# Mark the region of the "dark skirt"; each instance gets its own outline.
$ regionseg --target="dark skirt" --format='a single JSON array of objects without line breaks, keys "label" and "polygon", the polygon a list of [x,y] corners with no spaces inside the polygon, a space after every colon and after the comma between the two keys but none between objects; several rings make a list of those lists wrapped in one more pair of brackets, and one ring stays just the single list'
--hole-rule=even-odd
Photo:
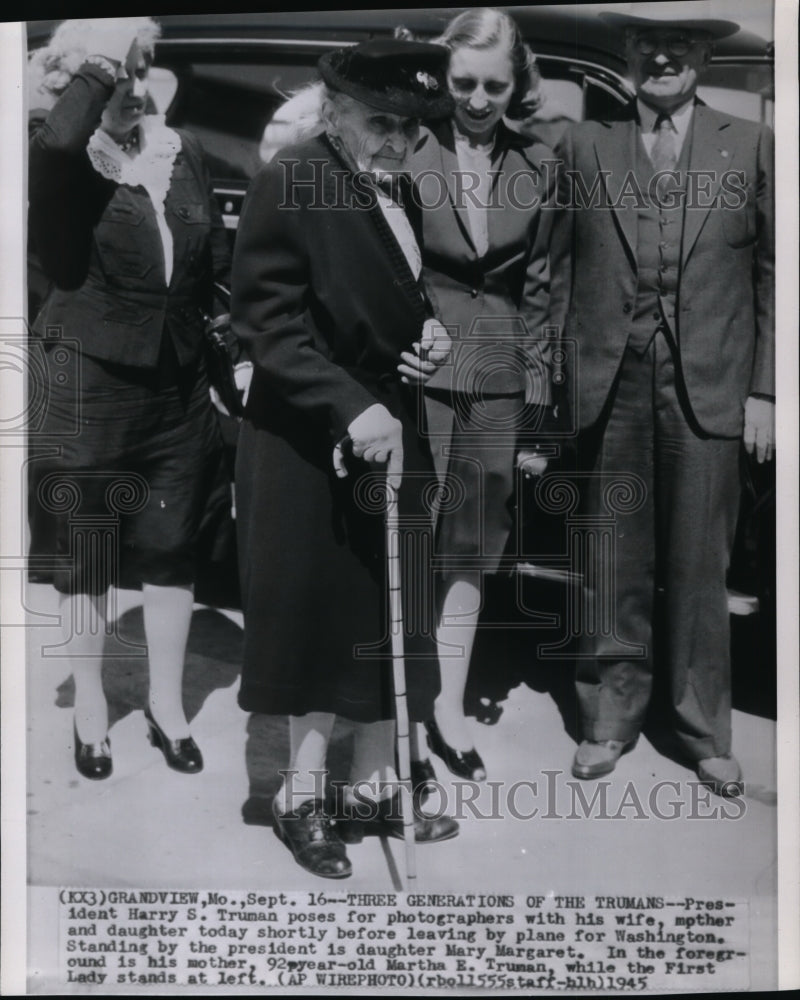
[{"label": "dark skirt", "polygon": [[230,482],[225,467],[217,416],[210,402],[208,384],[201,365],[180,369],[169,363],[159,370],[140,369],[99,361],[53,342],[44,346],[44,416],[41,429],[32,442],[35,468],[30,499],[34,529],[32,549],[39,563],[48,563],[47,542],[35,537],[37,530],[49,533],[45,522],[50,519],[55,545],[52,580],[59,592],[102,594],[110,585],[135,586],[144,583],[166,586],[189,586],[195,579],[202,537],[211,538],[230,515]]},{"label": "dark skirt", "polygon": [[[300,716],[312,711],[329,712],[361,723],[394,718],[388,613],[383,474],[351,456],[347,479],[335,478],[332,463],[333,444],[321,429],[304,425],[299,417],[281,426],[282,416],[261,407],[256,378],[240,436],[237,458],[237,521],[245,628],[245,651],[239,705],[247,711]],[[432,507],[436,485],[428,449],[415,430],[417,396],[397,384],[385,389],[381,400],[404,424],[404,475],[399,499],[402,545],[405,664],[410,718],[420,721],[430,718],[440,684],[434,636],[435,604],[432,579]]]},{"label": "dark skirt", "polygon": [[473,397],[469,394],[439,390],[427,390],[426,401],[434,460],[443,489],[437,519],[437,563],[445,573],[460,568],[486,573],[496,573],[511,533],[515,498],[514,470],[519,431],[525,410],[523,394]]}]

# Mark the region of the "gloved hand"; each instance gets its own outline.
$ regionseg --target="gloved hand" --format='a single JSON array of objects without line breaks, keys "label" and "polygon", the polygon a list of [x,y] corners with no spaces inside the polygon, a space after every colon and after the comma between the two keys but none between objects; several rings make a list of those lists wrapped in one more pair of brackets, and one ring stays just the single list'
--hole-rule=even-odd
[{"label": "gloved hand", "polygon": [[[386,465],[387,479],[395,490],[399,489],[403,466],[402,424],[381,404],[376,403],[370,406],[353,420],[347,428],[353,454],[369,462]],[[333,454],[333,464],[338,478],[345,478],[348,473],[344,460],[341,441],[335,446]]]}]

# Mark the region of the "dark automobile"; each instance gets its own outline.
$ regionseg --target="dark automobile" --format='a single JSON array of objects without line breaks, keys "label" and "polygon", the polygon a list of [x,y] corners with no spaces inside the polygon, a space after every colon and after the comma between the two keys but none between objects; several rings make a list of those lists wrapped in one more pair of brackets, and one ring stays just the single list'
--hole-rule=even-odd
[{"label": "dark automobile", "polygon": [[[400,24],[421,38],[434,38],[461,8],[432,8],[161,16],[162,34],[151,73],[153,101],[171,124],[191,130],[202,141],[211,165],[214,186],[232,241],[249,180],[280,144],[281,129],[275,113],[289,95],[316,77],[316,61],[326,49],[391,34]],[[502,8],[513,15],[536,54],[543,80],[545,99],[539,111],[521,126],[552,146],[568,122],[602,117],[631,98],[632,89],[625,77],[625,60],[620,37],[596,16],[606,4],[564,4]],[[743,504],[730,578],[731,612],[742,617],[741,628],[734,620],[734,645],[741,656],[774,663],[774,461],[766,468],[753,465],[742,453]],[[774,112],[774,71],[770,27],[766,4],[763,18],[746,22],[742,30],[719,43],[698,95],[714,107],[772,125]],[[557,554],[566,548],[564,528],[536,517],[537,529],[524,542],[532,560],[545,553],[540,569],[555,566],[549,577],[569,581],[567,570],[559,569]],[[32,21],[27,23],[30,48],[44,44],[56,21]],[[46,288],[31,258],[29,288],[32,314]],[[757,629],[746,625],[745,617],[759,611]],[[771,711],[772,692],[766,692],[767,711]],[[523,489],[521,510],[530,506]],[[265,127],[275,126],[265,138]]]},{"label": "dark automobile", "polygon": [[[166,15],[159,18],[163,30],[151,76],[155,102],[171,124],[191,130],[201,139],[212,164],[216,188],[229,228],[234,231],[245,187],[262,162],[259,152],[265,128],[288,95],[316,77],[316,60],[328,48],[390,34],[400,24],[421,38],[434,38],[461,8],[434,8],[346,11],[278,12],[259,14]],[[596,16],[602,4],[569,4],[502,8],[514,15],[537,56],[547,98],[537,115],[525,124],[551,147],[568,121],[600,117],[631,97],[620,38]],[[773,64],[771,43],[744,29],[719,44],[699,95],[717,108],[773,124]],[[34,48],[45,42],[56,21],[28,22],[29,45]]]}]

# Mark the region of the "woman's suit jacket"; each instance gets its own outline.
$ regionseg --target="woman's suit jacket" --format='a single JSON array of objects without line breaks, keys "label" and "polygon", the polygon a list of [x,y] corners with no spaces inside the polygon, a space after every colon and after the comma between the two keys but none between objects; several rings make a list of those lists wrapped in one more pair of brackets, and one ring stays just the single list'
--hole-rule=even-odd
[{"label": "woman's suit jacket", "polygon": [[[469,182],[461,178],[451,124],[445,122],[428,132],[414,156],[412,168],[423,210],[424,274],[439,319],[448,327],[454,342],[451,358],[428,383],[429,388],[511,395],[529,387],[528,402],[541,403],[549,401],[548,379],[541,377],[549,352],[543,339],[548,315],[549,287],[548,255],[551,211],[540,208],[553,191],[554,177],[546,162],[554,156],[545,144],[523,137],[500,123],[492,159],[492,195],[488,210],[488,251],[479,258],[471,237],[466,206]],[[526,368],[539,375],[532,379],[526,375]]]},{"label": "woman's suit jacket", "polygon": [[[417,429],[420,394],[399,381],[400,353],[419,339],[429,309],[422,287],[412,273],[365,175],[353,174],[324,135],[284,150],[253,180],[242,211],[234,254],[232,324],[254,361],[254,374],[237,453],[237,522],[246,628],[240,705],[247,710],[296,715],[322,710],[364,722],[392,716],[391,683],[387,668],[383,473],[351,457],[349,477],[337,479],[332,462],[333,445],[343,440],[353,419],[376,403],[384,404],[403,424],[404,472],[399,497],[400,519],[415,518],[423,539],[432,518],[421,500],[433,479],[431,456]],[[427,613],[428,636],[409,605],[406,609],[409,707],[413,718],[429,718],[438,688],[438,670],[432,634],[432,610]],[[424,578],[411,577],[416,608],[432,599]],[[415,529],[405,539],[414,548]]]},{"label": "woman's suit jacket", "polygon": [[215,201],[199,143],[189,133],[179,132],[181,148],[175,160],[164,212],[174,241],[172,277],[167,287],[163,263],[163,252],[152,201],[143,188],[118,184],[94,171],[86,151],[87,142],[99,123],[114,84],[101,68],[85,62],[31,140],[29,166],[30,235],[34,246],[53,287],[34,324],[34,333],[45,337],[47,328],[61,328],[64,337],[78,339],[84,353],[103,360],[145,368],[156,368],[164,335],[170,338],[181,366],[198,359],[203,344],[204,312],[212,312],[212,280],[229,281],[229,254],[223,222]]}]

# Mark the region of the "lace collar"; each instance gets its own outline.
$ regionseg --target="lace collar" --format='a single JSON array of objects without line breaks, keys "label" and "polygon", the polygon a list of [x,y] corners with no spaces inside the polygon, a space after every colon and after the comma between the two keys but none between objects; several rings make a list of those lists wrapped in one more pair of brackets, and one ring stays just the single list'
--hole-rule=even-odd
[{"label": "lace collar", "polygon": [[157,210],[162,211],[170,183],[175,159],[181,148],[180,135],[166,125],[163,115],[146,115],[139,125],[140,149],[135,157],[128,156],[106,132],[98,128],[89,139],[87,153],[94,169],[104,177],[118,183],[133,187],[142,186],[147,190]]}]

